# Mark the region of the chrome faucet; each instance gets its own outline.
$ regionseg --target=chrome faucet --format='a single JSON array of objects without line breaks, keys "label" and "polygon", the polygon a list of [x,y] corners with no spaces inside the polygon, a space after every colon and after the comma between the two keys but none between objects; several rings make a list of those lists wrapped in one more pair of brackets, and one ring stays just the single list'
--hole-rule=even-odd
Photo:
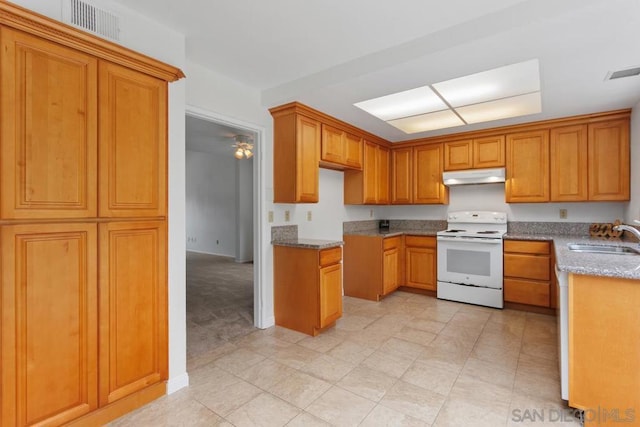
[{"label": "chrome faucet", "polygon": [[628,225],[622,224],[614,227],[613,226],[613,230],[618,231],[627,231],[634,235],[640,242],[640,231],[634,227]]}]

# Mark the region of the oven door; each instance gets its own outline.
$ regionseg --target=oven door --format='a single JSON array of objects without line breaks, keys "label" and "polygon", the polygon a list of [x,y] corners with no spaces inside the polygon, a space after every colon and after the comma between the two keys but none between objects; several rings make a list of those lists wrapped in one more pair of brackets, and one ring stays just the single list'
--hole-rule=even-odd
[{"label": "oven door", "polygon": [[437,236],[437,271],[438,281],[499,289],[503,287],[503,248],[502,239],[491,239],[458,237],[456,238]]}]

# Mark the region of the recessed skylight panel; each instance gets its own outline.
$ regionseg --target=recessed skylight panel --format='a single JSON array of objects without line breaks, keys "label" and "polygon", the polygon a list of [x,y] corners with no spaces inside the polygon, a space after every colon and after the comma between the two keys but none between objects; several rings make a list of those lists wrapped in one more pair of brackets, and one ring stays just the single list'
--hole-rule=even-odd
[{"label": "recessed skylight panel", "polygon": [[464,123],[452,110],[444,110],[442,111],[435,112],[388,121],[388,123],[408,134],[409,134],[464,125]]},{"label": "recessed skylight panel", "polygon": [[429,86],[421,87],[397,93],[356,103],[355,106],[385,121],[427,113],[447,109],[446,105],[432,90]]},{"label": "recessed skylight panel", "polygon": [[492,101],[456,108],[457,112],[467,124],[471,124],[522,116],[541,112],[541,99],[539,91],[531,94],[520,95],[508,98],[504,98]]}]

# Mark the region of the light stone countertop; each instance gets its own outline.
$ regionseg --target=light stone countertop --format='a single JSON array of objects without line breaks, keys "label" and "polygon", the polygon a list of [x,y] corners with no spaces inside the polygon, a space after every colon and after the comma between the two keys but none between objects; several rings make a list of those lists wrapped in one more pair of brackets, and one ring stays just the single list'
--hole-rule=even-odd
[{"label": "light stone countertop", "polygon": [[318,250],[331,248],[335,247],[339,247],[344,245],[344,241],[336,241],[316,239],[296,238],[298,239],[289,239],[277,240],[271,241],[272,245],[302,248],[311,249],[318,249]]},{"label": "light stone countertop", "polygon": [[380,231],[376,229],[363,230],[359,231],[345,232],[344,235],[353,235],[375,237],[389,237],[405,235],[428,236],[434,236],[435,238],[437,232],[442,230],[440,229],[398,229],[392,228],[388,231]]}]

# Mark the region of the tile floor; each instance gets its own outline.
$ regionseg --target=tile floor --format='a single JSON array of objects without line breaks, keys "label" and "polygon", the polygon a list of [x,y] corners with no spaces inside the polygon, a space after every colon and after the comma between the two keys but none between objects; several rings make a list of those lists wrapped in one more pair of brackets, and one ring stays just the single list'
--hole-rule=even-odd
[{"label": "tile floor", "polygon": [[397,292],[379,303],[344,297],[344,315],[333,328],[314,338],[283,328],[275,327],[230,339],[190,360],[190,387],[164,397],[114,422],[112,426],[413,426],[515,426],[580,425],[563,411],[557,366],[556,323],[554,317],[509,310],[498,310],[451,302],[405,292]]}]

